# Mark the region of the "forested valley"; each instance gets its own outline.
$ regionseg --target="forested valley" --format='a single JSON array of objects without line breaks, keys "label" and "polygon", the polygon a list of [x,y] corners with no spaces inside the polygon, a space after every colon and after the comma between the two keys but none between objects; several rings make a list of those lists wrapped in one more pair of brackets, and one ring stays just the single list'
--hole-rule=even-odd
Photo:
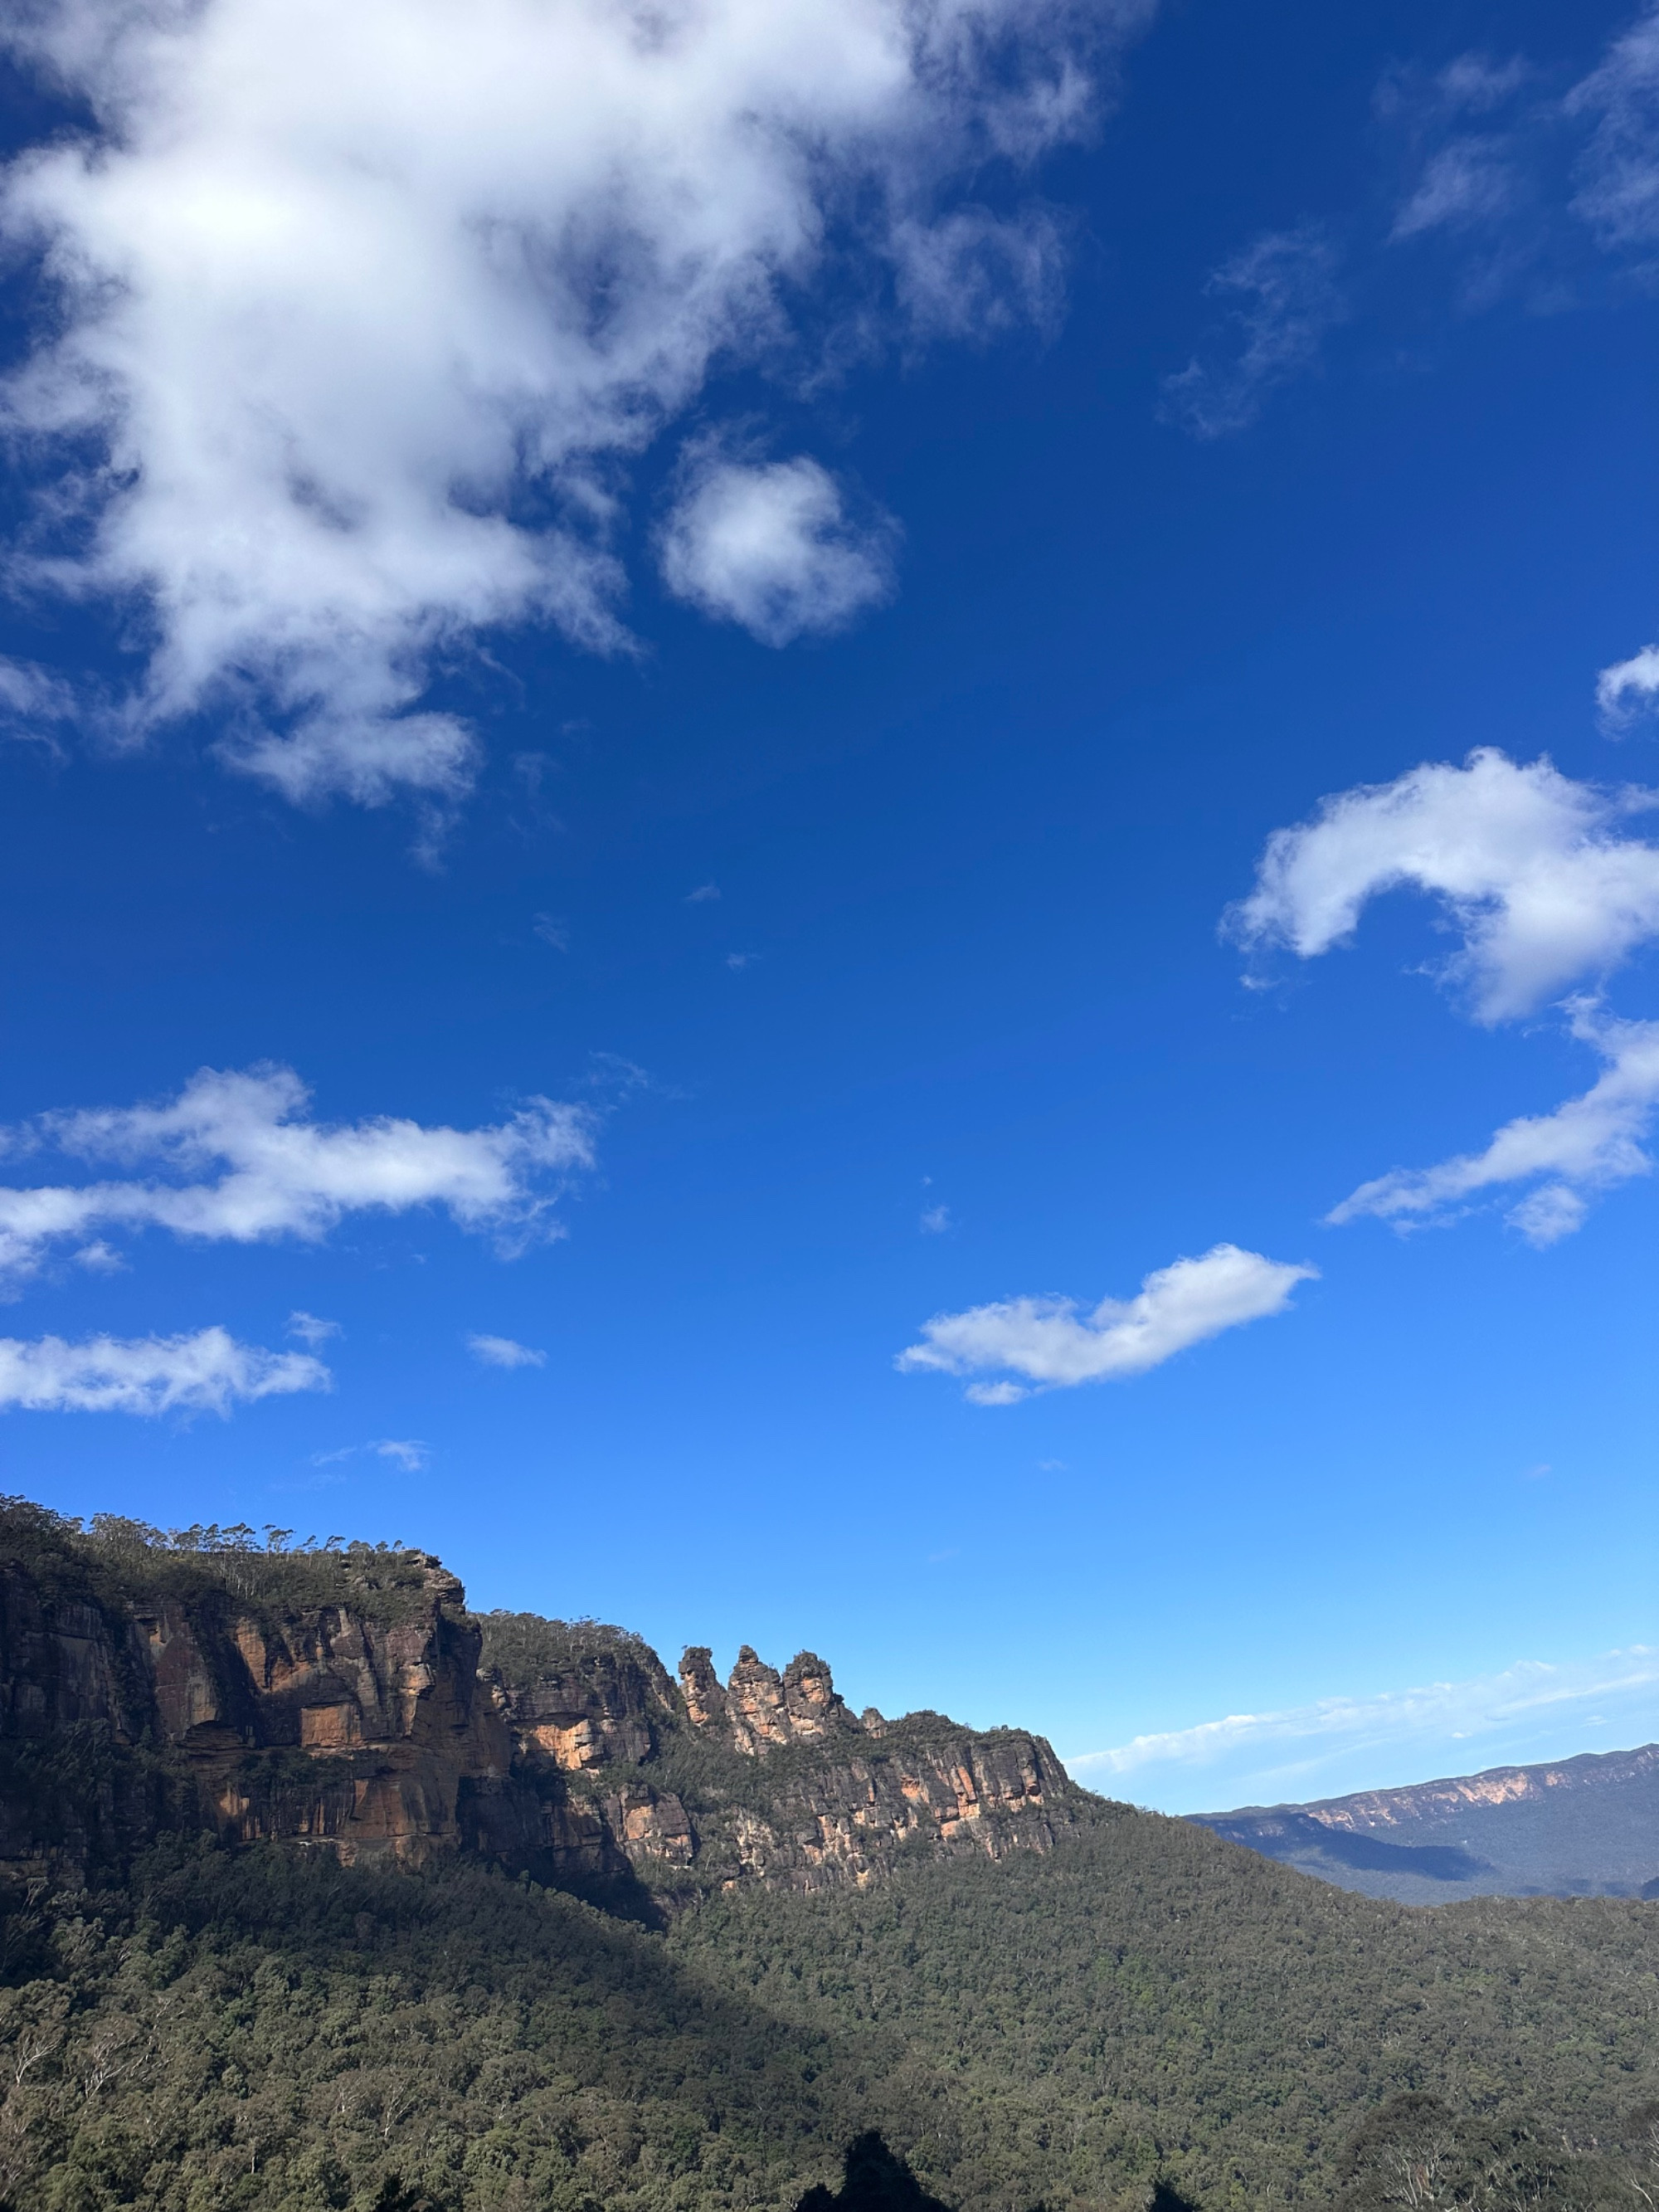
[{"label": "forested valley", "polygon": [[[709,1717],[698,1653],[679,1692],[637,1640],[589,1625],[478,1620],[425,1555],[372,1551],[285,1559],[222,1532],[81,1531],[15,1508],[6,1522],[5,1927],[0,1948],[0,2204],[13,2212],[775,2212],[827,2191],[848,2212],[918,2212],[925,2197],[959,2212],[1241,2212],[1254,2206],[1633,2208],[1659,2200],[1659,1905],[1633,1899],[1478,1899],[1428,1911],[1338,1891],[1187,1824],[1102,1800],[1054,1778],[1045,1747],[918,1715],[902,1725],[840,1714],[822,1664],[734,1673],[732,1707]],[[489,1647],[478,1680],[533,1750],[538,1728],[581,1766],[514,1762],[512,1786],[568,1843],[532,1859],[545,1872],[635,1838],[621,1874],[564,1886],[513,1861],[495,1826],[368,1847],[338,1792],[436,1787],[420,1729],[443,1651],[471,1663]],[[948,1807],[854,1862],[783,1837],[854,1776],[884,1821],[946,1762],[963,1775],[1037,1774],[1017,1812]],[[301,1684],[290,1741],[238,1746],[228,1689],[190,1674],[191,1729],[167,1735],[168,1667],[182,1650]],[[406,1733],[343,1751],[346,1673],[390,1650],[415,1669]],[[120,1721],[64,1720],[105,1668]],[[275,1689],[236,1726],[280,1738],[288,1710]],[[794,1737],[744,1756],[732,1745],[793,1715]],[[536,1717],[587,1698],[587,1731]],[[483,1724],[448,1714],[446,1741]]]}]

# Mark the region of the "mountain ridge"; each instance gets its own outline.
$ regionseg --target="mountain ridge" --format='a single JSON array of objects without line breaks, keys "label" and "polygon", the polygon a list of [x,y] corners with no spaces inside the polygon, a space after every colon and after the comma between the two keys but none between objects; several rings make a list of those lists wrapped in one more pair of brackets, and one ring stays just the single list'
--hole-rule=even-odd
[{"label": "mountain ridge", "polygon": [[1659,1742],[1625,1750],[1580,1753],[1566,1759],[1497,1766],[1469,1774],[1299,1803],[1245,1807],[1187,1817],[1218,1835],[1335,1885],[1405,1904],[1437,1904],[1474,1895],[1659,1897]]},{"label": "mountain ridge", "polygon": [[79,1524],[13,1499],[0,1522],[0,2212],[794,2212],[873,2126],[939,2203],[972,2212],[1146,2212],[1154,2205],[1375,2212],[1424,2142],[1487,2193],[1451,2201],[1595,2212],[1658,2176],[1658,1907],[1630,1899],[1474,1899],[1444,1917],[1343,1893],[1192,1824],[1114,1803],[1070,1784],[1040,1736],[848,1710],[814,1654],[773,1669],[747,1646],[723,1683],[697,1646],[673,1677],[638,1636],[598,1623],[466,1611],[462,1587],[431,1555],[392,1546],[289,1547],[240,1528],[159,1532],[119,1519]]},{"label": "mountain ridge", "polygon": [[1043,1739],[1020,1729],[971,1730],[937,1713],[853,1715],[821,1658],[803,1650],[780,1672],[745,1644],[724,1684],[706,1647],[688,1647],[675,1680],[640,1638],[602,1624],[467,1611],[463,1586],[431,1553],[393,1547],[260,1549],[246,1531],[161,1532],[107,1518],[88,1529],[15,1500],[0,1516],[0,1871],[18,1877],[121,1861],[167,1829],[197,1830],[234,1845],[278,1841],[352,1862],[380,1856],[413,1868],[459,1852],[634,1915],[655,1916],[710,1891],[754,1882],[805,1889],[879,1880],[907,1850],[1046,1851],[1074,1821],[1082,1794]]}]

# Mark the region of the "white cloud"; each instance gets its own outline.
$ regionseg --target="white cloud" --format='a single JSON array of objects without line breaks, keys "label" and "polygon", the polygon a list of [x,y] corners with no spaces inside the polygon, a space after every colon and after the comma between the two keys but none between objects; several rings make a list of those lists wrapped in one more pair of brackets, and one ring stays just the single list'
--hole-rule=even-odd
[{"label": "white cloud", "polygon": [[111,1411],[147,1416],[167,1413],[210,1411],[227,1417],[235,1401],[331,1387],[328,1368],[307,1353],[276,1352],[238,1342],[222,1327],[210,1327],[191,1334],[126,1340],[101,1335],[75,1344],[51,1335],[30,1341],[0,1338],[0,1407],[45,1411]]},{"label": "white cloud", "polygon": [[95,1240],[74,1252],[71,1256],[75,1264],[93,1273],[113,1273],[125,1271],[128,1262],[103,1240]]},{"label": "white cloud", "polygon": [[474,1356],[483,1364],[503,1369],[544,1366],[547,1356],[545,1352],[501,1336],[487,1334],[471,1334],[465,1340]]},{"label": "white cloud", "polygon": [[1652,793],[1608,792],[1563,776],[1546,758],[1519,767],[1494,748],[1472,752],[1465,767],[1422,765],[1386,786],[1362,787],[1326,799],[1314,822],[1273,833],[1252,895],[1228,917],[1232,934],[1249,947],[1285,945],[1305,960],[1349,938],[1370,898],[1407,884],[1438,898],[1462,943],[1440,973],[1468,989],[1477,1018],[1489,1023],[1525,1013],[1583,976],[1603,974],[1659,932],[1659,847],[1618,834],[1626,817],[1659,804]]},{"label": "white cloud", "polygon": [[430,1462],[430,1448],[419,1439],[382,1439],[364,1447],[377,1455],[393,1462],[407,1472],[418,1472]]},{"label": "white cloud", "polygon": [[[8,386],[9,425],[31,453],[61,448],[65,471],[41,518],[57,548],[34,554],[34,581],[150,617],[148,668],[110,727],[130,737],[207,707],[228,717],[228,757],[296,801],[337,791],[370,805],[406,789],[449,802],[471,777],[477,740],[455,714],[421,702],[431,665],[492,625],[550,622],[584,647],[617,647],[623,574],[611,552],[627,465],[722,366],[787,362],[793,309],[819,313],[814,272],[832,261],[856,344],[910,311],[931,329],[951,327],[961,291],[1030,293],[1042,224],[1015,216],[962,239],[959,185],[991,159],[1021,163],[1085,129],[1099,105],[1090,73],[1150,10],[1146,0],[1044,9],[1028,0],[727,0],[652,13],[617,0],[209,0],[182,9],[131,0],[40,0],[0,33],[9,51],[93,112],[96,133],[62,132],[10,165],[0,216],[9,246],[39,251],[48,290],[38,349]],[[837,534],[811,463],[761,489],[795,513],[796,555],[765,579],[729,550],[690,554],[684,574],[702,603],[777,637],[864,603],[874,590],[874,554]]]},{"label": "white cloud", "polygon": [[1650,1708],[1654,1686],[1659,1685],[1659,1650],[1637,1645],[1585,1661],[1558,1664],[1524,1661],[1493,1674],[1366,1697],[1327,1698],[1302,1707],[1236,1715],[1171,1731],[1144,1735],[1115,1748],[1067,1758],[1066,1766],[1078,1778],[1096,1784],[1114,1777],[1154,1774],[1160,1769],[1237,1765],[1241,1753],[1255,1759],[1255,1781],[1305,1783],[1310,1771],[1330,1758],[1421,1741],[1459,1743],[1544,1720],[1571,1721],[1575,1707],[1632,1695]]},{"label": "white cloud", "polygon": [[570,934],[568,926],[558,918],[544,913],[537,913],[532,921],[532,935],[555,951],[562,952],[569,950]]},{"label": "white cloud", "polygon": [[[1249,947],[1281,944],[1309,959],[1350,936],[1370,897],[1407,884],[1437,896],[1462,945],[1439,969],[1443,978],[1466,988],[1475,1018],[1487,1023],[1522,1016],[1582,976],[1603,975],[1659,932],[1659,847],[1619,833],[1628,816],[1659,804],[1649,791],[1610,791],[1563,777],[1546,758],[1522,768],[1492,748],[1472,754],[1464,768],[1425,764],[1387,786],[1363,787],[1325,800],[1314,822],[1274,833],[1267,844],[1254,894],[1227,918],[1231,933]],[[1583,995],[1564,1003],[1571,1033],[1602,1057],[1606,1071],[1588,1092],[1547,1115],[1516,1117],[1497,1132],[1485,1149],[1422,1170],[1397,1170],[1364,1183],[1327,1217],[1338,1224],[1367,1214],[1407,1227],[1448,1219],[1484,1193],[1529,1182],[1506,1217],[1533,1244],[1547,1247],[1578,1228],[1594,1194],[1651,1170],[1641,1143],[1659,1109],[1659,1024],[1619,1021]]]},{"label": "white cloud", "polygon": [[320,1344],[343,1334],[342,1326],[337,1322],[319,1317],[302,1310],[296,1310],[290,1313],[286,1333],[298,1338],[315,1350]]},{"label": "white cloud", "polygon": [[999,1382],[969,1384],[963,1394],[969,1402],[983,1407],[994,1407],[1018,1403],[1031,1393],[1023,1386],[1006,1380]]},{"label": "white cloud", "polygon": [[1361,1186],[1327,1217],[1336,1224],[1368,1214],[1404,1226],[1443,1219],[1474,1195],[1496,1188],[1531,1181],[1539,1186],[1512,1207],[1507,1218],[1533,1244],[1544,1247],[1576,1231],[1586,1215],[1588,1194],[1651,1171],[1652,1161],[1639,1145],[1659,1109],[1659,1024],[1611,1020],[1586,1001],[1570,1009],[1573,1033],[1601,1054],[1607,1069],[1589,1092],[1546,1115],[1520,1117],[1500,1129],[1480,1154],[1455,1158],[1425,1170],[1396,1170]]},{"label": "white cloud", "polygon": [[684,491],[661,533],[660,553],[664,580],[674,594],[712,617],[740,624],[762,642],[780,647],[802,636],[833,633],[890,593],[896,526],[885,517],[857,526],[848,520],[841,489],[824,469],[808,458],[757,465],[727,459],[708,451],[692,460]]},{"label": "white cloud", "polygon": [[[896,1363],[902,1370],[933,1370],[956,1375],[1006,1369],[1043,1389],[1141,1374],[1189,1346],[1236,1326],[1285,1311],[1296,1285],[1318,1274],[1312,1267],[1275,1262],[1231,1244],[1219,1244],[1199,1258],[1183,1258],[1146,1276],[1136,1297],[1122,1302],[1108,1299],[1083,1315],[1074,1301],[1060,1297],[1022,1297],[933,1317],[923,1326],[924,1341],[901,1352]],[[1022,1385],[1007,1380],[970,1385],[966,1395],[976,1404],[1002,1406],[1030,1394]]]},{"label": "white cloud", "polygon": [[1650,711],[1659,699],[1659,646],[1649,645],[1623,662],[1617,663],[1601,671],[1597,679],[1596,701],[1605,725],[1616,732],[1644,711]]},{"label": "white cloud", "polygon": [[1309,223],[1291,231],[1269,233],[1255,240],[1212,275],[1206,288],[1212,295],[1237,302],[1230,319],[1240,343],[1235,355],[1224,362],[1206,364],[1196,359],[1164,380],[1164,413],[1202,439],[1212,439],[1244,428],[1255,420],[1273,389],[1315,365],[1323,339],[1346,312],[1335,279],[1340,256],[1322,228]]},{"label": "white cloud", "polygon": [[920,1217],[919,1225],[922,1234],[937,1235],[945,1233],[953,1225],[948,1206],[942,1204],[924,1210]]},{"label": "white cloud", "polygon": [[0,1188],[0,1279],[32,1273],[54,1243],[100,1229],[164,1228],[181,1237],[248,1243],[289,1235],[315,1242],[349,1212],[442,1206],[462,1230],[490,1233],[506,1251],[556,1231],[548,1213],[564,1177],[592,1162],[592,1116],[581,1109],[538,1097],[504,1123],[466,1131],[383,1116],[335,1126],[307,1118],[308,1092],[291,1069],[267,1066],[242,1072],[200,1071],[174,1099],[161,1106],[55,1112],[10,1136],[14,1151],[49,1146],[63,1155],[143,1169],[143,1179]]},{"label": "white cloud", "polygon": [[719,901],[722,895],[718,884],[709,880],[700,885],[686,895],[684,903],[703,903]]}]

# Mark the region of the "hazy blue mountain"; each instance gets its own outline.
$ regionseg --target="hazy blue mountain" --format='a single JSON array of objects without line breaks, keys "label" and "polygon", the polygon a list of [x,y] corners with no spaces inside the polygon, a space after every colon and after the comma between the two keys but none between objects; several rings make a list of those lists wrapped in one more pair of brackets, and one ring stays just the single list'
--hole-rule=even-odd
[{"label": "hazy blue mountain", "polygon": [[1659,1744],[1632,1750],[1581,1755],[1559,1763],[1492,1768],[1474,1775],[1300,1804],[1254,1807],[1191,1817],[1220,1836],[1343,1887],[1409,1904],[1437,1904],[1471,1895],[1659,1896]]}]

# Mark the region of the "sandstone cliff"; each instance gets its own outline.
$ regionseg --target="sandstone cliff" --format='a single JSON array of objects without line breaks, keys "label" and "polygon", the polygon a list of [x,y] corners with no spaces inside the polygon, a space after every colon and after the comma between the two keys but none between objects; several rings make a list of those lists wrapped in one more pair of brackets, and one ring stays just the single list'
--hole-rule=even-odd
[{"label": "sandstone cliff", "polygon": [[804,1889],[875,1881],[902,1852],[1047,1850],[1083,1802],[1043,1740],[1013,1730],[975,1733],[933,1713],[895,1722],[848,1709],[822,1659],[803,1651],[780,1673],[745,1646],[723,1685],[705,1648],[687,1650],[676,1682],[641,1639],[598,1625],[466,1613],[461,1584],[427,1553],[382,1547],[260,1551],[249,1531],[192,1531],[172,1539],[118,1522],[85,1531],[15,1501],[0,1511],[0,1869],[15,1875],[115,1863],[164,1828],[206,1828],[230,1844],[275,1838],[350,1860],[377,1856],[412,1865],[460,1850],[616,1907],[649,1915],[711,1889],[754,1882]]}]

